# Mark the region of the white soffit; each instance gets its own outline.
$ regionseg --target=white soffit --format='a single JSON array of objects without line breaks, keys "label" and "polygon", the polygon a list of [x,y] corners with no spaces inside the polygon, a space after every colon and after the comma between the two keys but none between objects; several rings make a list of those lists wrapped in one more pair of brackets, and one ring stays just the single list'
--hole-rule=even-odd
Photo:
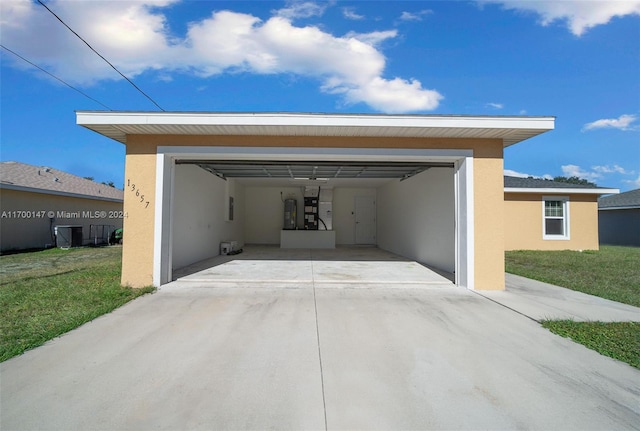
[{"label": "white soffit", "polygon": [[77,124],[122,143],[126,143],[126,136],[131,134],[142,135],[164,134],[171,135],[240,135],[263,136],[328,136],[363,137],[390,137],[502,139],[505,147],[554,129],[555,117],[530,117],[430,115],[396,115],[261,113],[213,113],[77,111]]}]

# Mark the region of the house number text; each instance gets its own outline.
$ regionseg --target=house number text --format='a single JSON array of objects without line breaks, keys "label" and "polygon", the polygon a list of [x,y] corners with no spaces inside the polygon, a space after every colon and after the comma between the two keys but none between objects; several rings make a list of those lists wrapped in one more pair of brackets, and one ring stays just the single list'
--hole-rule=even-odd
[{"label": "house number text", "polygon": [[137,186],[129,179],[127,179],[127,189],[131,192],[129,193],[134,193],[137,199],[139,199],[139,203],[145,207],[143,208],[148,208],[150,202],[147,200],[145,200],[145,196]]}]

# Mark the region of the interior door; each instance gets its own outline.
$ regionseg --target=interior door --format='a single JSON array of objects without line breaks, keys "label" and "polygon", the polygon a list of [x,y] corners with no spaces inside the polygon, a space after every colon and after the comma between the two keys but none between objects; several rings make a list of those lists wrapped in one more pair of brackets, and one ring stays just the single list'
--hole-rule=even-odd
[{"label": "interior door", "polygon": [[355,243],[362,245],[376,245],[376,210],[375,197],[371,196],[355,196]]}]

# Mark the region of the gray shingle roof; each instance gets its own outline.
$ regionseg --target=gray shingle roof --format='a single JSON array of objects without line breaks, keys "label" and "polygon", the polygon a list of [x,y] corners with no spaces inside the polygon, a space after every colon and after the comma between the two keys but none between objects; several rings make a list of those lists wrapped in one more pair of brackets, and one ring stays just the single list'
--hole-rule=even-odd
[{"label": "gray shingle roof", "polygon": [[43,193],[66,195],[113,201],[123,201],[124,191],[73,175],[53,168],[35,166],[17,162],[0,162],[0,188],[22,190]]},{"label": "gray shingle roof", "polygon": [[626,208],[630,209],[635,208],[640,208],[640,189],[638,189],[614,195],[603,197],[598,200],[598,209],[617,208]]},{"label": "gray shingle roof", "polygon": [[537,178],[524,178],[520,177],[504,176],[504,188],[556,188],[561,189],[565,188],[576,189],[601,189],[604,187],[594,187],[589,185],[573,184],[563,182],[559,182]]}]

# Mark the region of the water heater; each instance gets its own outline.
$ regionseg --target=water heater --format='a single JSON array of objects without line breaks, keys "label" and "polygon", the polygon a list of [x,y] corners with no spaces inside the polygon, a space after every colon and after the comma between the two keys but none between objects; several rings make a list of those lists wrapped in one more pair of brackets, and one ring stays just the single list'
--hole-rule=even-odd
[{"label": "water heater", "polygon": [[295,230],[297,226],[297,200],[292,198],[284,199],[284,225],[283,230]]}]

